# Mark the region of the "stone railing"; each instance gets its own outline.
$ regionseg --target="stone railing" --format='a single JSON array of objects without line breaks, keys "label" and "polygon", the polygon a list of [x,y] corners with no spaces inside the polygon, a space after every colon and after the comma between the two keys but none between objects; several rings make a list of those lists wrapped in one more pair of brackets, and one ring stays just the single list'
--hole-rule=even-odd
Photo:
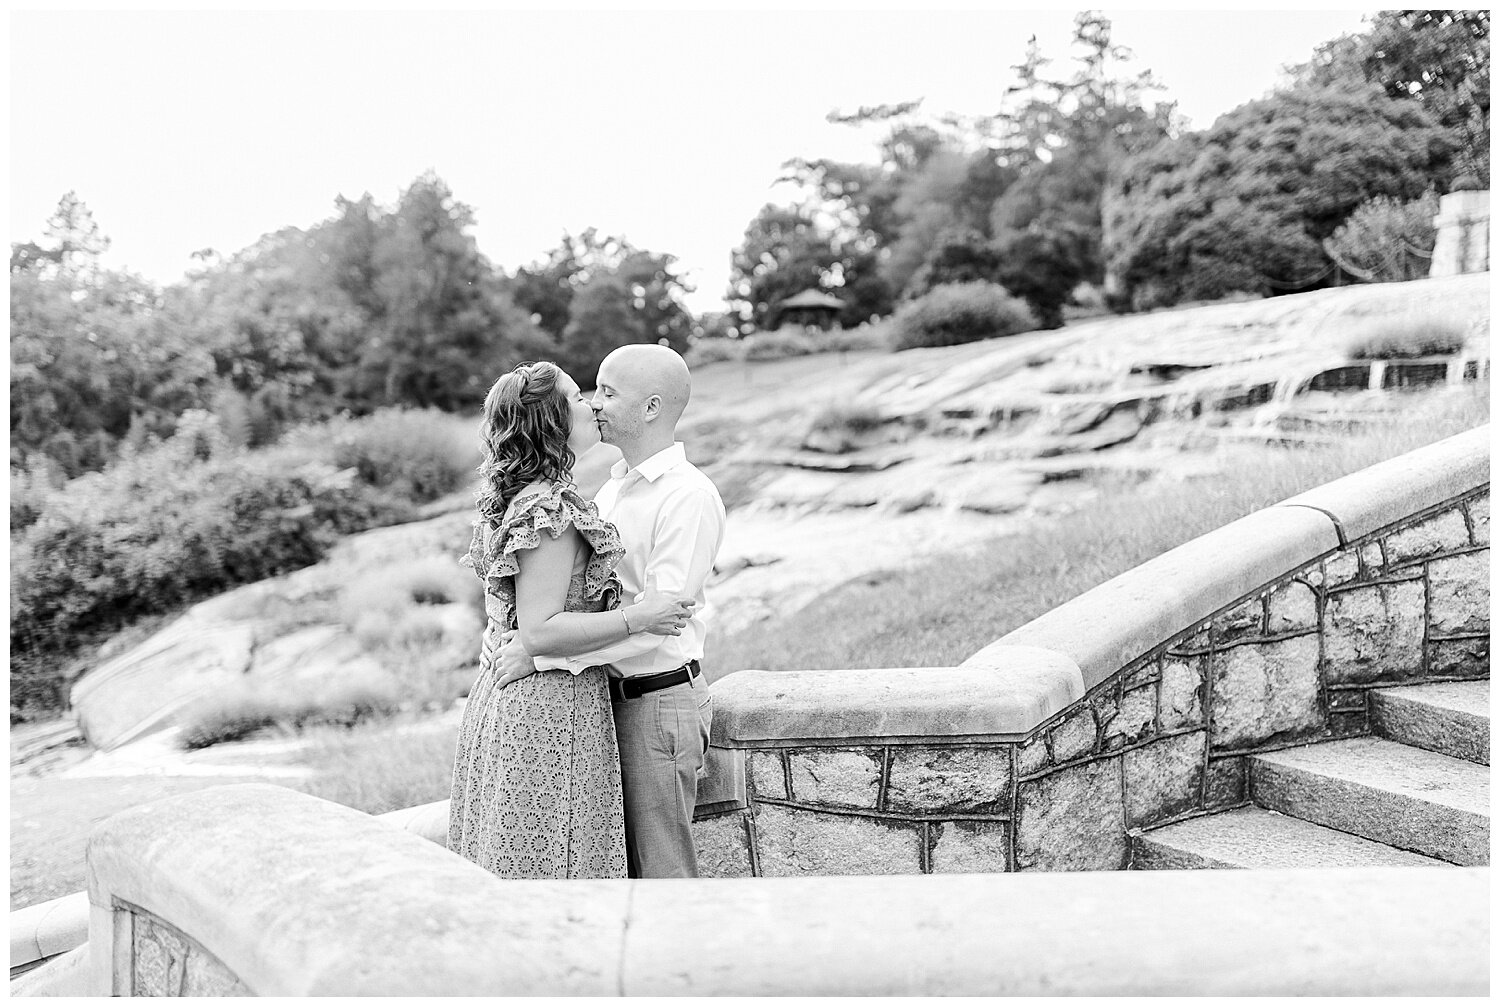
[{"label": "stone railing", "polygon": [[716,876],[927,873],[1119,869],[1129,865],[1131,831],[1247,804],[1245,769],[1248,754],[1369,732],[1367,692],[1384,685],[1488,676],[1488,426],[1364,470],[1239,520],[1135,568],[1012,632],[954,668],[734,673],[715,683],[714,746],[745,753],[747,806],[697,822],[703,868]]},{"label": "stone railing", "polygon": [[1437,234],[1429,271],[1430,276],[1435,277],[1489,271],[1489,190],[1462,190],[1448,193],[1440,198],[1439,212],[1433,221]]},{"label": "stone railing", "polygon": [[445,996],[452,995],[689,995],[1302,994],[1481,994],[1488,985],[1487,868],[1226,872],[1189,872],[638,881],[620,880],[504,881],[433,843],[348,808],[271,785],[243,783],[170,798],[116,814],[94,830],[88,848],[90,928],[85,980],[66,992],[87,995]]}]

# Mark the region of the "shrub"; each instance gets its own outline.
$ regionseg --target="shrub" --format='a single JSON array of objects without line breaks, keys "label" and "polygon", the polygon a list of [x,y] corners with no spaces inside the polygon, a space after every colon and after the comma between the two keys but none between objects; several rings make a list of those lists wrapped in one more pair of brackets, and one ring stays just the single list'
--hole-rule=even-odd
[{"label": "shrub", "polygon": [[817,352],[818,346],[813,338],[796,329],[789,329],[757,333],[745,338],[744,359],[754,361],[768,361],[808,355]]},{"label": "shrub", "polygon": [[1462,349],[1465,343],[1464,326],[1448,319],[1412,316],[1402,319],[1392,319],[1348,341],[1347,352],[1351,358],[1361,360],[1415,358],[1453,354]]},{"label": "shrub", "polygon": [[1361,203],[1324,243],[1324,247],[1339,265],[1362,279],[1379,282],[1402,281],[1426,277],[1436,237],[1434,219],[1439,209],[1438,197],[1430,188],[1421,198],[1405,202],[1381,195]]},{"label": "shrub", "polygon": [[39,518],[12,541],[11,647],[13,676],[26,679],[31,703],[47,703],[47,691],[59,692],[62,664],[81,647],[141,616],[167,612],[229,588],[315,563],[339,536],[410,517],[410,505],[297,452],[274,450],[244,455],[214,443],[209,431],[190,425],[188,435],[154,450],[123,458],[112,469],[78,478],[50,495]]},{"label": "shrub", "polygon": [[830,331],[818,340],[820,349],[830,352],[857,351],[868,351],[889,352],[891,348],[887,332],[883,327],[861,326],[853,329]]},{"label": "shrub", "polygon": [[1035,329],[1036,323],[1027,305],[996,284],[974,282],[940,286],[898,310],[893,321],[893,344],[895,349],[949,346]]},{"label": "shrub", "polygon": [[685,359],[691,369],[723,361],[738,361],[743,359],[746,346],[744,341],[726,338],[696,339],[685,355]]},{"label": "shrub", "polygon": [[478,432],[473,426],[457,417],[435,410],[382,409],[366,417],[332,424],[331,461],[340,468],[354,468],[361,480],[421,504],[455,491],[471,480],[480,461]]}]

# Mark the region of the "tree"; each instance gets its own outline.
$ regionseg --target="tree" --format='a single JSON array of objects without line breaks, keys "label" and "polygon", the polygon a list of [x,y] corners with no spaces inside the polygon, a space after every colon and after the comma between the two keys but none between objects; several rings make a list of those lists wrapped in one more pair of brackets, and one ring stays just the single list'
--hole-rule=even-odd
[{"label": "tree", "polygon": [[596,380],[599,365],[609,352],[621,345],[653,341],[633,305],[633,293],[618,275],[605,273],[592,278],[579,289],[574,297],[563,341],[569,350],[565,368],[582,387],[592,387]]},{"label": "tree", "polygon": [[1487,188],[1489,175],[1489,10],[1387,10],[1374,16],[1366,32],[1337,39],[1318,47],[1310,61],[1297,69],[1297,79],[1303,86],[1325,86],[1349,83],[1372,83],[1380,87],[1389,99],[1415,101],[1427,109],[1458,144],[1454,168],[1477,176]]},{"label": "tree", "polygon": [[544,260],[520,269],[507,286],[520,310],[531,313],[537,325],[552,338],[551,355],[566,365],[570,362],[592,374],[598,363],[592,363],[595,346],[571,347],[566,336],[578,293],[596,280],[606,276],[616,277],[628,292],[627,307],[633,319],[631,327],[682,352],[687,349],[693,322],[682,298],[694,289],[677,273],[675,256],[638,249],[623,237],[602,236],[592,227],[575,237],[565,233],[559,245]]},{"label": "tree", "polygon": [[177,412],[202,403],[212,379],[212,361],[167,307],[163,292],[137,275],[100,269],[97,258],[108,245],[86,205],[73,193],[66,194],[49,222],[44,241],[13,244],[10,280],[11,367],[10,387],[11,463],[25,467],[40,457],[48,457],[69,477],[105,467],[133,429],[160,435],[170,434]]},{"label": "tree", "polygon": [[1238,290],[1275,293],[1312,288],[1325,283],[1333,270],[1320,244],[1365,200],[1382,195],[1404,200],[1414,199],[1449,172],[1455,144],[1432,116],[1416,103],[1390,100],[1375,86],[1289,89],[1226,113],[1210,129],[1165,142],[1130,161],[1109,196],[1106,226],[1111,289],[1120,302],[1137,308],[1219,296]]},{"label": "tree", "polygon": [[752,329],[775,329],[779,303],[807,288],[831,286],[834,265],[840,259],[827,231],[819,227],[810,213],[801,209],[765,204],[747,227],[743,242],[733,253],[731,268],[731,287],[727,299],[738,316],[742,332]]}]

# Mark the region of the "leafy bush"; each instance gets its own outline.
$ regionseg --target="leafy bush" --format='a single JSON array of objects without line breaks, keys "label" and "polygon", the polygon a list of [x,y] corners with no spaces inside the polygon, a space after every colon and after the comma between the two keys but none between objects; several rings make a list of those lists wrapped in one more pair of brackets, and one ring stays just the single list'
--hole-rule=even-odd
[{"label": "leafy bush", "polygon": [[1434,220],[1439,208],[1438,197],[1430,188],[1421,198],[1406,202],[1382,196],[1362,202],[1324,243],[1325,248],[1340,266],[1362,279],[1379,282],[1402,281],[1426,277],[1436,237]]},{"label": "leafy bush", "polygon": [[38,519],[12,540],[11,627],[13,710],[20,692],[26,706],[60,705],[61,664],[79,648],[141,616],[170,611],[236,585],[259,580],[316,562],[340,536],[410,517],[410,505],[292,449],[240,454],[215,441],[216,426],[185,418],[182,433],[155,450],[127,456],[106,472],[89,474],[52,493]]},{"label": "leafy bush", "polygon": [[754,361],[769,361],[813,354],[820,349],[818,341],[796,329],[791,329],[757,333],[745,338],[744,359]]},{"label": "leafy bush", "polygon": [[1036,327],[1035,319],[1026,304],[995,283],[974,282],[939,286],[917,300],[902,306],[893,318],[893,344],[895,349],[949,346],[1027,331]]},{"label": "leafy bush", "polygon": [[727,338],[696,339],[685,355],[685,359],[691,369],[723,361],[737,361],[743,359],[746,343],[740,340]]},{"label": "leafy bush", "polygon": [[1465,341],[1464,326],[1448,319],[1412,316],[1406,318],[1390,320],[1351,340],[1346,347],[1351,359],[1394,359],[1449,355],[1457,352],[1463,348]]},{"label": "leafy bush", "polygon": [[[340,468],[354,468],[362,481],[423,504],[459,489],[473,478],[479,462],[479,436],[472,424],[436,410],[382,409],[366,417],[334,423],[331,432],[331,461]],[[312,428],[315,437],[319,429],[328,437],[327,428]]]}]

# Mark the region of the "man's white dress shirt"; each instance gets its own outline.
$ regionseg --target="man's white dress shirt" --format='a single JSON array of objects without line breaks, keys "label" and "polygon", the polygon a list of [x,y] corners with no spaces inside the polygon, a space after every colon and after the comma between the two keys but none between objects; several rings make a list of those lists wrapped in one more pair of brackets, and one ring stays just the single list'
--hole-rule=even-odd
[{"label": "man's white dress shirt", "polygon": [[698,602],[680,637],[635,633],[622,642],[569,658],[538,656],[533,659],[539,669],[568,669],[575,674],[593,665],[611,664],[622,676],[631,677],[673,670],[694,659],[702,659],[707,627],[713,613],[704,587],[724,538],[726,512],[714,483],[686,459],[683,442],[677,442],[630,468],[624,460],[618,461],[594,499],[601,516],[617,526],[626,553],[616,571],[623,587],[623,601],[627,604],[645,590],[646,571],[650,569],[659,590],[687,595]]}]

